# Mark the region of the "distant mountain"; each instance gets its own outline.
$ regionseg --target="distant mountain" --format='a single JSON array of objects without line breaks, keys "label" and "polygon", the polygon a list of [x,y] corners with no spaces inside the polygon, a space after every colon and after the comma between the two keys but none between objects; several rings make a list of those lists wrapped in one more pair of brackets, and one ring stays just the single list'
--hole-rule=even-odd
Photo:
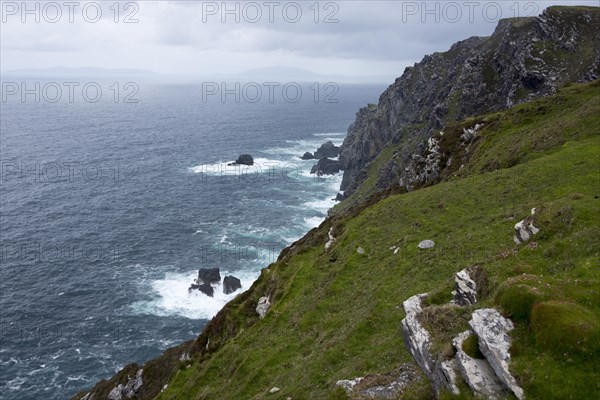
[{"label": "distant mountain", "polygon": [[225,77],[229,79],[259,80],[264,81],[282,81],[325,82],[329,81],[339,83],[386,83],[395,77],[380,75],[358,76],[352,76],[337,74],[324,74],[303,68],[286,66],[272,66],[270,67],[256,68],[243,71],[237,74],[217,74],[213,76]]},{"label": "distant mountain", "polygon": [[69,76],[113,77],[118,76],[145,77],[155,77],[161,75],[152,71],[140,69],[129,69],[125,68],[121,69],[114,69],[94,67],[75,67],[55,66],[57,67],[41,68],[30,68],[10,70],[3,72],[4,76],[50,77]]}]

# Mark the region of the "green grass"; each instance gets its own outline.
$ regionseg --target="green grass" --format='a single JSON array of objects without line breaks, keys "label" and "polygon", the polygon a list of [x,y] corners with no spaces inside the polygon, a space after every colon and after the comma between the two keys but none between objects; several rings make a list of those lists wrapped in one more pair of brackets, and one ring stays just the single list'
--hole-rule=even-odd
[{"label": "green grass", "polygon": [[[200,338],[199,348],[210,342],[212,350],[195,357],[191,367],[177,370],[160,399],[328,399],[346,398],[335,386],[335,381],[370,374],[386,374],[413,360],[404,347],[400,326],[404,313],[401,302],[417,293],[434,292],[430,301],[434,308],[448,300],[455,271],[476,265],[485,272],[486,291],[477,307],[494,306],[515,319],[511,369],[525,390],[528,399],[573,398],[583,399],[600,397],[600,358],[590,342],[596,337],[600,312],[599,241],[600,233],[599,128],[600,117],[599,84],[572,85],[556,96],[483,118],[488,122],[469,164],[459,173],[448,175],[445,182],[409,193],[391,196],[358,212],[339,215],[314,231],[282,255],[242,298],[238,297]],[[540,209],[536,224],[542,231],[534,237],[535,245],[515,246],[512,240],[514,223],[528,215],[532,206]],[[567,357],[554,346],[568,335],[564,330],[579,330],[574,343],[587,342],[582,354],[573,351],[573,343],[563,343],[569,350]],[[274,304],[263,321],[252,314],[257,298],[271,292]],[[456,318],[457,325],[434,333],[440,345],[465,328],[465,318]],[[409,389],[404,398],[429,398],[432,392],[422,381]],[[338,240],[327,253],[323,245],[331,223]],[[433,315],[431,326],[440,325],[454,310]],[[433,239],[437,246],[427,251],[416,248],[422,239]],[[278,394],[267,394],[274,385],[282,389]],[[364,256],[355,252],[359,246],[366,250]],[[396,256],[389,247],[401,246]]]},{"label": "green grass", "polygon": [[481,352],[479,347],[479,343],[478,339],[476,335],[470,335],[463,343],[462,350],[468,355],[473,358],[478,359],[484,359],[485,357]]}]

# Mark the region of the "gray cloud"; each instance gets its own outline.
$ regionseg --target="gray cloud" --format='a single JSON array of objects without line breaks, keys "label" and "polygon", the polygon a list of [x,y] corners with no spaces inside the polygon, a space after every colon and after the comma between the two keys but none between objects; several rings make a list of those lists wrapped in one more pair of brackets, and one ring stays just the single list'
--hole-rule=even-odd
[{"label": "gray cloud", "polygon": [[[81,2],[70,22],[64,7],[62,17],[56,24],[47,21],[56,17],[48,1],[38,2],[40,22],[36,23],[31,15],[26,15],[27,22],[21,22],[21,9],[14,14],[11,5],[21,7],[21,2],[2,1],[1,69],[41,68],[59,65],[150,69],[161,73],[195,75],[217,73],[232,73],[247,69],[272,65],[293,65],[325,73],[341,73],[349,75],[397,75],[407,65],[434,51],[444,51],[454,42],[475,35],[488,35],[492,33],[499,17],[538,14],[546,7],[553,4],[569,4],[569,1],[502,2],[346,1],[320,2],[317,24],[313,2],[280,2],[271,10],[265,1],[226,3],[228,10],[238,9],[239,22],[234,21],[236,14],[222,12],[223,2],[157,1],[120,2],[117,14],[112,2]],[[95,4],[100,4],[103,16],[96,22],[90,22],[95,16]],[[298,4],[303,14],[297,22],[292,22]],[[327,15],[339,22],[323,23]],[[125,23],[126,17],[137,19],[138,23]],[[597,1],[586,1],[577,4],[597,5]],[[81,12],[84,8],[89,12],[87,16]]]}]

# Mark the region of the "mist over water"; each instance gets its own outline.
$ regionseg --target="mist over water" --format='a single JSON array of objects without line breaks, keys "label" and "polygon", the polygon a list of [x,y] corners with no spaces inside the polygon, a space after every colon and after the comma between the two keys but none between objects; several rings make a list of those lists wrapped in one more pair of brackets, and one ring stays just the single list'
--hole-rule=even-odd
[{"label": "mist over water", "polygon": [[[95,103],[62,100],[56,103],[11,101],[1,104],[2,139],[0,146],[2,169],[0,207],[2,254],[0,269],[0,399],[65,398],[110,376],[127,363],[147,361],[169,347],[197,336],[209,318],[238,293],[225,296],[217,286],[214,298],[186,292],[201,267],[216,267],[241,279],[244,291],[267,265],[276,259],[280,250],[320,223],[332,205],[342,175],[317,179],[308,173],[315,162],[298,158],[328,140],[340,145],[357,109],[377,99],[382,86],[340,86],[336,103],[323,103],[308,95],[297,101],[222,102],[217,96],[203,102],[200,86],[180,85],[140,86],[139,103],[117,103],[106,97]],[[242,153],[254,155],[256,166],[245,168],[227,166]]]}]

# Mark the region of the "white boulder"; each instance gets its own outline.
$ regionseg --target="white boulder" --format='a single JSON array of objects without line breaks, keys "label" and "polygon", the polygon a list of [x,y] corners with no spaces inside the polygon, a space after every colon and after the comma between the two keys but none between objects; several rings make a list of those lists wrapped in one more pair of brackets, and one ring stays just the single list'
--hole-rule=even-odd
[{"label": "white boulder", "polygon": [[478,338],[480,350],[487,360],[499,379],[512,391],[519,400],[525,399],[523,390],[518,384],[508,369],[511,357],[509,352],[510,344],[510,338],[508,334],[514,327],[513,322],[505,318],[496,309],[480,309],[473,312],[469,325]]},{"label": "white boulder", "polygon": [[264,318],[267,312],[271,305],[268,295],[260,298],[256,307],[256,311],[260,318]]},{"label": "white boulder", "polygon": [[472,331],[465,331],[453,339],[453,344],[456,350],[456,360],[462,376],[467,384],[475,394],[486,399],[494,400],[499,399],[503,399],[507,397],[507,391],[498,378],[486,359],[475,359],[468,355],[463,349],[463,342],[472,335]]},{"label": "white boulder", "polygon": [[531,215],[519,222],[514,226],[515,233],[513,239],[517,245],[525,243],[531,239],[531,237],[539,232],[538,228],[534,226],[534,220],[536,212],[536,208],[531,209]]},{"label": "white boulder", "polygon": [[427,249],[431,248],[435,246],[435,242],[431,240],[422,240],[418,245],[419,248],[422,249]]}]

